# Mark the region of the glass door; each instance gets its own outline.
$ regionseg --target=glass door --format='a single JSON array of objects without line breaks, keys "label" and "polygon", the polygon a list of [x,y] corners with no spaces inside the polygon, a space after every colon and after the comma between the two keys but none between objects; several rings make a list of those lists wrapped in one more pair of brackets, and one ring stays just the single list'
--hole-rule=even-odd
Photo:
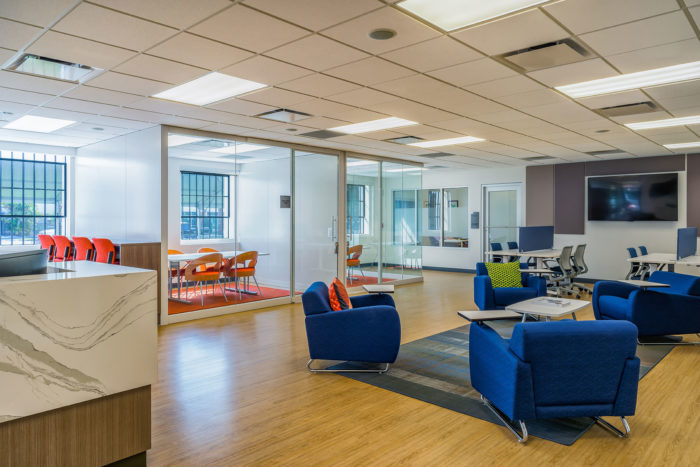
[{"label": "glass door", "polygon": [[521,184],[508,184],[506,185],[487,185],[483,187],[484,193],[483,199],[484,205],[483,210],[484,214],[483,245],[482,251],[490,251],[492,243],[500,243],[503,249],[509,249],[508,242],[518,242],[518,229],[521,224]]},{"label": "glass door", "polygon": [[303,293],[313,282],[323,281],[328,285],[338,273],[338,158],[335,156],[298,151],[294,151],[294,289],[297,294]]},{"label": "glass door", "polygon": [[345,261],[346,273],[346,286],[351,287],[357,287],[366,284],[374,284],[379,282],[379,249],[381,225],[380,212],[380,186],[379,161],[348,158],[347,163],[346,223],[347,257]]}]

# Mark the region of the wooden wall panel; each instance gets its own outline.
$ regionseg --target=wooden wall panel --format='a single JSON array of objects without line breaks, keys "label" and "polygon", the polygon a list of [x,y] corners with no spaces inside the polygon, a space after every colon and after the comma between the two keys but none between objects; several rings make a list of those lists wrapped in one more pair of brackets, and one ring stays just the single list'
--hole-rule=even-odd
[{"label": "wooden wall panel", "polygon": [[555,234],[585,234],[585,185],[586,163],[570,163],[568,164],[557,164],[554,168],[554,220]]},{"label": "wooden wall panel", "polygon": [[[161,285],[161,242],[153,242],[151,243],[124,243],[120,244],[120,263],[121,265],[153,270],[157,271],[157,283]],[[158,290],[158,310],[161,310],[161,288],[159,285]],[[158,321],[160,317],[160,313],[158,313]]]},{"label": "wooden wall panel", "polygon": [[539,226],[554,225],[554,165],[526,166],[526,195],[525,226]]},{"label": "wooden wall panel", "polygon": [[687,227],[697,227],[700,231],[700,154],[687,155]]},{"label": "wooden wall panel", "polygon": [[586,176],[609,175],[644,173],[685,171],[685,156],[681,155],[668,155],[670,156],[642,157],[591,162],[586,162]]},{"label": "wooden wall panel", "polygon": [[66,407],[6,422],[0,424],[0,464],[4,467],[45,467],[54,466],[89,467],[105,465],[147,451],[151,446],[151,385],[92,400]]}]

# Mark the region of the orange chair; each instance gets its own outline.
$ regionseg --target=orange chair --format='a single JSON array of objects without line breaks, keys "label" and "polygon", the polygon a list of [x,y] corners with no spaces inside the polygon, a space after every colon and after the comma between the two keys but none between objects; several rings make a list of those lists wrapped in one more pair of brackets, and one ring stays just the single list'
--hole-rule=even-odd
[{"label": "orange chair", "polygon": [[38,239],[42,248],[47,250],[48,257],[48,261],[54,261],[55,250],[56,246],[53,239],[50,235],[38,234]]},{"label": "orange chair", "polygon": [[262,293],[255,277],[255,268],[257,263],[258,255],[258,251],[248,251],[233,257],[225,262],[224,273],[224,277],[233,278],[239,293],[239,299],[241,296],[241,291],[238,283],[240,278],[245,279],[245,292],[248,293],[248,286],[249,278],[252,277],[258,290],[258,294],[262,297]]},{"label": "orange chair", "polygon": [[[197,250],[197,253],[219,253],[219,251],[215,249],[207,247],[202,247]],[[212,272],[213,271],[212,266],[213,268],[213,264],[208,264],[201,266],[199,270],[201,272],[208,271]]]},{"label": "orange chair", "polygon": [[[228,301],[223,286],[220,281],[221,270],[223,259],[221,253],[211,253],[190,262],[185,268],[185,276],[186,282],[195,282],[195,292],[197,283],[199,283],[200,288],[201,304],[204,305],[204,299],[203,295],[202,282],[213,281],[218,284],[224,297],[225,301]],[[204,265],[208,266],[206,271],[200,271],[199,268]],[[211,272],[209,269],[209,264],[213,265]]]},{"label": "orange chair", "polygon": [[360,264],[360,257],[362,253],[363,249],[363,245],[359,244],[348,248],[348,257],[346,260],[346,265],[348,269],[348,278],[351,283],[353,279],[352,272],[352,268],[355,267],[360,270],[360,271],[364,279],[365,276]]},{"label": "orange chair", "polygon": [[109,239],[103,238],[91,238],[96,250],[95,261],[103,263],[114,264],[118,264],[118,261],[116,261],[116,248],[114,244]]},{"label": "orange chair", "polygon": [[90,261],[94,260],[95,252],[95,247],[90,240],[86,237],[72,237],[73,242],[75,246],[75,259],[79,261],[84,260]]},{"label": "orange chair", "polygon": [[74,248],[67,236],[59,235],[52,236],[56,246],[55,255],[55,261],[72,261],[74,258]]},{"label": "orange chair", "polygon": [[[179,290],[181,279],[184,275],[185,268],[181,268],[179,267],[173,268],[169,266],[169,280],[168,287],[171,296],[172,294],[172,281],[173,277],[177,277],[178,283],[178,297],[179,295]],[[178,250],[172,249],[168,249],[168,255],[174,255],[183,254],[183,252]]]}]

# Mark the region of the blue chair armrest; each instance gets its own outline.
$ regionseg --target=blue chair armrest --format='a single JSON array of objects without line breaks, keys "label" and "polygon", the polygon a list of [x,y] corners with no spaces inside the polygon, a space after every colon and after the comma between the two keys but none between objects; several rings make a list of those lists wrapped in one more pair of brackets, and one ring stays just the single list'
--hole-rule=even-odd
[{"label": "blue chair armrest", "polygon": [[593,291],[592,302],[595,318],[599,320],[602,319],[599,308],[599,297],[605,295],[611,295],[623,298],[628,299],[631,293],[640,289],[635,286],[619,282],[611,281],[600,281],[595,284]]},{"label": "blue chair armrest", "polygon": [[490,277],[485,275],[483,275],[474,277],[474,299],[477,306],[480,310],[487,310],[495,308],[495,299],[492,285]]},{"label": "blue chair armrest", "polygon": [[537,291],[537,296],[546,296],[547,294],[546,280],[544,278],[530,275],[528,275],[524,284],[522,284],[526,287],[531,288],[535,288]]},{"label": "blue chair armrest", "polygon": [[396,360],[399,348],[401,336],[401,329],[398,311],[392,306],[381,305],[362,307],[307,316],[305,321],[311,359],[345,360],[365,362],[392,363]]},{"label": "blue chair armrest", "polygon": [[510,351],[508,341],[502,338],[490,327],[482,324],[472,323],[470,329],[469,355],[470,359],[470,373],[472,386],[513,420],[519,419],[524,420],[536,418],[531,368],[529,363],[522,361]]},{"label": "blue chair armrest", "polygon": [[395,308],[395,303],[391,295],[387,294],[368,294],[364,295],[354,296],[349,297],[353,307],[357,308],[369,306],[383,305],[390,306]]},{"label": "blue chair armrest", "polygon": [[623,416],[634,415],[636,408],[637,395],[639,379],[640,363],[640,358],[636,357],[626,360],[616,399],[613,408],[613,413],[610,415]]}]

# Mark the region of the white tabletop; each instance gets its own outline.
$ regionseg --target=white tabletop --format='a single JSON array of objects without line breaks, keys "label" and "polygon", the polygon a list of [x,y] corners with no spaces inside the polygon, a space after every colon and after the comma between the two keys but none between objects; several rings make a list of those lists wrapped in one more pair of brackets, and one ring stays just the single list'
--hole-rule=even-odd
[{"label": "white tabletop", "polygon": [[370,293],[394,293],[395,289],[394,284],[366,284],[361,287],[365,290]]},{"label": "white tabletop", "polygon": [[522,273],[543,274],[552,274],[555,272],[550,269],[546,268],[530,268],[528,269],[520,269],[518,270]]},{"label": "white tabletop", "polygon": [[676,254],[667,253],[651,253],[646,255],[642,255],[632,258],[628,258],[627,261],[630,262],[648,263],[655,264],[676,264]]},{"label": "white tabletop", "polygon": [[523,314],[556,317],[567,315],[585,308],[591,303],[584,300],[578,300],[562,298],[542,297],[535,298],[516,303],[506,307],[507,311]]},{"label": "white tabletop", "polygon": [[[230,258],[236,256],[245,252],[245,251],[228,250],[226,251],[212,252],[192,253],[178,254],[168,255],[168,262],[180,262],[191,261],[201,257],[209,254],[218,253],[222,254],[224,258]],[[263,252],[258,252],[258,256],[265,256],[270,254]]]},{"label": "white tabletop", "polygon": [[677,264],[685,265],[700,266],[700,257],[699,255],[695,255],[693,256],[689,256],[676,261],[676,265]]},{"label": "white tabletop", "polygon": [[523,256],[535,258],[558,258],[561,254],[561,250],[554,249],[536,250],[520,252],[519,250],[515,249],[510,249],[506,250],[501,250],[489,251],[485,253],[495,256]]},{"label": "white tabletop", "polygon": [[521,314],[504,310],[474,310],[472,311],[458,311],[458,315],[472,322],[484,321],[515,318],[521,318]]},{"label": "white tabletop", "polygon": [[616,280],[619,282],[639,287],[643,288],[658,287],[670,287],[669,284],[654,282],[642,280]]}]

